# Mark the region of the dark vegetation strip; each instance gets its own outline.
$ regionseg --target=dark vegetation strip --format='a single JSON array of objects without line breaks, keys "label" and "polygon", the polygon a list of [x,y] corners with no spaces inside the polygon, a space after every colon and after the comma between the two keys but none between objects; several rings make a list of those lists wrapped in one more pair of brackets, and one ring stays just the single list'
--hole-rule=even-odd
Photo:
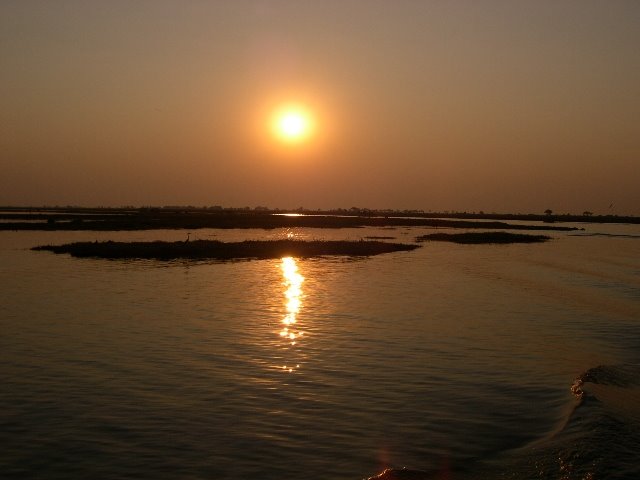
[{"label": "dark vegetation strip", "polygon": [[444,241],[465,244],[498,244],[521,243],[535,243],[547,241],[551,237],[543,235],[517,234],[499,231],[497,232],[472,232],[451,234],[447,233],[435,233],[416,237],[416,242],[435,241]]},{"label": "dark vegetation strip", "polygon": [[303,209],[289,210],[269,209],[265,207],[224,208],[220,206],[199,207],[191,206],[135,207],[81,207],[75,206],[51,207],[0,206],[0,219],[8,220],[33,219],[39,217],[45,220],[52,216],[59,218],[79,216],[86,218],[93,218],[118,215],[159,214],[247,214],[302,213],[309,215],[350,216],[375,217],[414,217],[435,219],[442,218],[447,219],[488,220],[543,222],[627,223],[640,224],[640,216],[636,216],[608,214],[596,214],[586,211],[582,214],[558,214],[548,210],[544,214],[522,213],[457,212],[436,212],[420,210],[393,210],[387,209],[379,210],[353,207],[348,209],[316,210]]},{"label": "dark vegetation strip", "polygon": [[[313,215],[297,216],[274,215],[270,213],[243,212],[176,211],[148,210],[142,209],[118,214],[93,214],[63,213],[54,215],[41,213],[34,214],[28,218],[9,218],[0,223],[0,230],[81,230],[104,231],[165,229],[197,229],[204,228],[237,229],[255,228],[260,229],[293,228],[297,227],[316,228],[396,227],[403,226],[442,228],[533,230],[552,230],[561,231],[576,230],[576,228],[557,226],[546,224],[534,225],[512,224],[499,221],[457,220],[431,218],[419,218],[368,216]],[[29,222],[24,220],[42,220],[38,223]]]},{"label": "dark vegetation strip", "polygon": [[126,259],[130,258],[167,260],[180,258],[201,259],[215,259],[226,260],[246,258],[267,259],[289,256],[302,257],[312,257],[330,255],[357,256],[368,256],[399,251],[409,251],[420,247],[416,245],[371,241],[310,241],[288,240],[225,242],[209,240],[168,242],[161,241],[147,242],[78,242],[56,246],[50,245],[33,247],[32,250],[45,250],[60,254],[69,254],[75,257],[92,257],[112,259]]}]

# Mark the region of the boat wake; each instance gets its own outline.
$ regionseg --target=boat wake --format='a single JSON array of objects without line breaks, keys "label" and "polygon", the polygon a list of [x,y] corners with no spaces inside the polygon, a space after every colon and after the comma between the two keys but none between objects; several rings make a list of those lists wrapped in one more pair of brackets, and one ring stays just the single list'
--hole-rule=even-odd
[{"label": "boat wake", "polygon": [[468,465],[448,471],[431,472],[406,469],[389,469],[368,480],[424,480],[443,479],[468,480],[508,479],[512,480],[543,479],[566,480],[594,480],[598,479],[635,480],[640,478],[640,463],[637,456],[640,451],[640,364],[624,364],[620,365],[599,365],[580,374],[570,386],[570,391],[575,399],[564,421],[546,437],[521,448],[504,453],[497,458],[483,460],[472,466]]}]

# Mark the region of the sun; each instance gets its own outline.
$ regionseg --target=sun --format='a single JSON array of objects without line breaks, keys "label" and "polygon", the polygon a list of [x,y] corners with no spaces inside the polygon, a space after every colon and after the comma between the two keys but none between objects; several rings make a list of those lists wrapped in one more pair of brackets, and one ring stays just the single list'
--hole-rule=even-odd
[{"label": "sun", "polygon": [[279,125],[281,132],[285,137],[290,138],[295,138],[303,135],[307,127],[307,123],[305,117],[298,112],[287,112],[280,120]]},{"label": "sun", "polygon": [[301,106],[295,105],[289,105],[277,109],[273,117],[273,130],[276,136],[281,140],[288,143],[299,143],[305,141],[311,136],[313,129],[313,120],[311,115],[307,109]]}]

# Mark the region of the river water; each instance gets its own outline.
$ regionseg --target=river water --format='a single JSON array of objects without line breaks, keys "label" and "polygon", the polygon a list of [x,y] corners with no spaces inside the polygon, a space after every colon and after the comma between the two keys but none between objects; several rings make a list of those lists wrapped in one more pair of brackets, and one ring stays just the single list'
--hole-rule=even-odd
[{"label": "river water", "polygon": [[[554,233],[552,242],[526,245],[460,245],[432,242],[417,250],[361,259],[335,257],[226,262],[196,261],[116,261],[85,259],[28,250],[31,246],[80,240],[185,240],[185,231],[103,232],[0,232],[0,474],[1,478],[93,479],[363,479],[390,467],[423,470],[425,478],[476,479],[640,479],[640,226],[586,224],[584,232]],[[189,238],[229,240],[274,238],[347,239],[381,236],[408,243],[431,228],[386,229],[195,230]]]}]

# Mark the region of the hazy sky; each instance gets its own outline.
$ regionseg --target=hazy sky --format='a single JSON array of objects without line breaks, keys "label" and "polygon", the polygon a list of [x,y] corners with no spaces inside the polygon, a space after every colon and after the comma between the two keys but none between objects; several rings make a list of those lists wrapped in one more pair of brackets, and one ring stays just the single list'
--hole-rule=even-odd
[{"label": "hazy sky", "polygon": [[[485,0],[453,1],[302,0],[262,1],[53,1],[3,0],[0,6],[0,205],[205,205],[325,208],[350,207],[517,212],[582,212],[640,214],[640,1]],[[303,103],[315,117],[316,129],[311,139],[293,146],[280,143],[266,125],[274,108],[284,102]]]}]

